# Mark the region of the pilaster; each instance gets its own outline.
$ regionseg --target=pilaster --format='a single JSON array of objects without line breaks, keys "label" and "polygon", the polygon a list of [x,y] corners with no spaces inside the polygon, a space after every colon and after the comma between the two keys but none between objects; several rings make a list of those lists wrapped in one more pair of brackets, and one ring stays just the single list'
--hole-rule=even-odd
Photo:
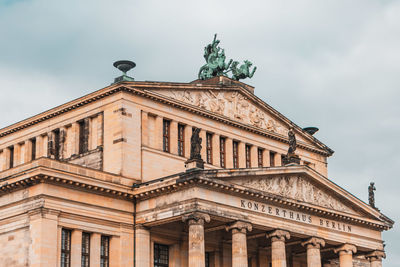
[{"label": "pilaster", "polygon": [[151,260],[150,257],[151,250],[150,233],[149,229],[146,228],[140,225],[137,225],[136,228],[136,262],[137,266],[148,267],[150,267]]},{"label": "pilaster", "polygon": [[220,167],[220,146],[220,135],[216,134],[213,134],[212,139],[212,157],[213,165],[216,166]]},{"label": "pilaster", "polygon": [[232,139],[227,137],[225,140],[225,159],[226,167],[224,168],[233,168],[233,141]]},{"label": "pilaster", "polygon": [[82,231],[80,230],[73,230],[71,234],[71,266],[79,266],[81,265],[81,261],[82,243]]},{"label": "pilaster", "polygon": [[101,239],[101,235],[98,233],[92,233],[90,237],[90,266],[93,267],[100,267],[100,257]]},{"label": "pilaster", "polygon": [[176,155],[178,154],[178,143],[177,145],[178,139],[178,125],[177,121],[173,120],[170,123],[170,153]]},{"label": "pilaster", "polygon": [[243,142],[238,142],[238,164],[239,168],[246,168],[246,154],[245,147],[247,145]]}]

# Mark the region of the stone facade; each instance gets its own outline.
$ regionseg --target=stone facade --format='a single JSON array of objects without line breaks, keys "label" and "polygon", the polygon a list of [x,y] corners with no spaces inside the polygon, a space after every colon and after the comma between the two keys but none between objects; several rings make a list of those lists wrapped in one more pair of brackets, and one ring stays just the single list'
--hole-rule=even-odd
[{"label": "stone facade", "polygon": [[[394,222],[375,209],[358,199],[328,179],[327,158],[333,154],[332,150],[255,96],[253,87],[224,77],[216,77],[209,80],[189,83],[125,82],[115,84],[0,130],[0,246],[3,252],[0,256],[0,266],[81,266],[82,260],[87,259],[91,266],[131,266],[138,267],[177,266],[250,267],[317,266],[380,266],[384,253],[381,232],[391,228]],[[202,141],[201,157],[205,161],[204,169],[189,169],[190,141],[193,128],[199,128]],[[287,152],[289,144],[287,133],[292,126],[297,140],[296,154],[301,163],[282,166],[282,158]]]}]

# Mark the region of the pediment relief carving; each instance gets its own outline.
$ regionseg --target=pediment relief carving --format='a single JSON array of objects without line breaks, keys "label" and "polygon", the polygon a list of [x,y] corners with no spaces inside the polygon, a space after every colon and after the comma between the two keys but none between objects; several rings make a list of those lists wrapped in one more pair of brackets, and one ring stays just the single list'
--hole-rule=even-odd
[{"label": "pediment relief carving", "polygon": [[287,136],[288,128],[277,121],[266,112],[262,110],[249,100],[246,96],[236,91],[208,90],[207,91],[203,90],[161,90],[159,93],[186,103],[194,105],[209,111],[223,115],[237,121],[261,128],[276,133]]},{"label": "pediment relief carving", "polygon": [[324,190],[319,188],[308,180],[300,176],[279,176],[275,177],[255,178],[249,179],[231,180],[231,182],[247,187],[278,195],[300,201],[343,212],[358,214],[356,211],[341,201]]}]

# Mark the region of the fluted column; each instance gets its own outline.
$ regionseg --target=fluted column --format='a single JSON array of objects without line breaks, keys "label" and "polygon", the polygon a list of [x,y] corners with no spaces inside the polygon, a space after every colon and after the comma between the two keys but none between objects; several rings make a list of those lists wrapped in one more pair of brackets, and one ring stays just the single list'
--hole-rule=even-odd
[{"label": "fluted column", "polygon": [[376,250],[366,255],[366,257],[370,262],[370,267],[382,267],[382,258],[386,258],[386,255],[384,251]]},{"label": "fluted column", "polygon": [[227,231],[231,231],[232,235],[232,267],[248,267],[247,246],[247,238],[246,233],[252,231],[252,225],[248,223],[240,221],[237,221],[230,225],[225,227]]},{"label": "fluted column", "polygon": [[205,267],[205,256],[204,233],[204,223],[210,221],[210,216],[207,214],[196,212],[192,212],[194,213],[187,214],[182,217],[183,221],[188,223],[189,227],[188,246],[188,266],[195,267]]},{"label": "fluted column", "polygon": [[316,237],[312,237],[307,240],[303,242],[302,241],[302,246],[306,247],[307,249],[307,266],[310,267],[321,267],[321,263],[320,248],[325,246],[325,241],[322,239]]},{"label": "fluted column", "polygon": [[339,247],[334,250],[335,253],[339,253],[339,266],[342,267],[351,267],[353,266],[352,261],[353,261],[352,258],[353,254],[357,252],[357,248],[353,245],[349,244],[345,244]]},{"label": "fluted column", "polygon": [[271,257],[272,267],[285,267],[287,266],[286,261],[286,255],[285,240],[290,239],[290,233],[286,231],[282,230],[276,230],[266,235],[266,237],[271,239]]}]

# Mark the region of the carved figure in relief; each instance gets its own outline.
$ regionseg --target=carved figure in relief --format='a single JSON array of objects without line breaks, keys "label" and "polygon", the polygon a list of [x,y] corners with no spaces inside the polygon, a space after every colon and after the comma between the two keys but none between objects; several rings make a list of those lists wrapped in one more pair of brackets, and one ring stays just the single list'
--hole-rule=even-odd
[{"label": "carved figure in relief", "polygon": [[196,96],[195,105],[201,108],[207,109],[205,108],[207,108],[206,103],[207,99],[202,93],[198,93]]},{"label": "carved figure in relief", "polygon": [[264,125],[265,121],[265,114],[257,108],[254,107],[250,109],[249,118],[250,118],[250,122],[254,125],[261,128]]},{"label": "carved figure in relief", "polygon": [[315,204],[321,206],[341,211],[348,212],[352,212],[352,210],[342,203],[324,191],[316,187],[312,183],[301,177],[291,176],[283,177],[263,178],[255,180],[242,181],[238,182],[244,186],[272,193],[301,201]]}]

